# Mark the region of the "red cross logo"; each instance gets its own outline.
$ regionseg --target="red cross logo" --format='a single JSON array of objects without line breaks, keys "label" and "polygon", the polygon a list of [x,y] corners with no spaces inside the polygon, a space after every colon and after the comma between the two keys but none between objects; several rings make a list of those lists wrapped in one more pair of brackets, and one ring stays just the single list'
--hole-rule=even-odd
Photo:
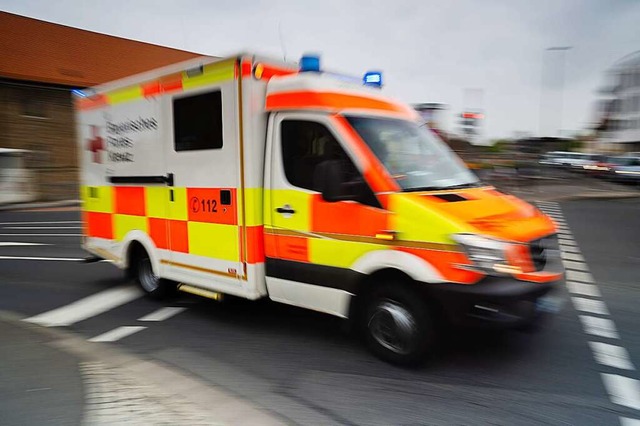
[{"label": "red cross logo", "polygon": [[92,138],[88,140],[88,150],[93,152],[93,162],[97,163],[101,163],[101,156],[100,151],[104,150],[104,140],[99,135],[99,128],[95,125],[91,125],[92,133]]}]

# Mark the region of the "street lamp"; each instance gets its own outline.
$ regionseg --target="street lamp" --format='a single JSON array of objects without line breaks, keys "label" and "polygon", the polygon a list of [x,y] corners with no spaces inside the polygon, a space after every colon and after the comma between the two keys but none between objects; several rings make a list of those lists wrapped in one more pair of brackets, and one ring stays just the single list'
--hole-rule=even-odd
[{"label": "street lamp", "polygon": [[[561,54],[560,74],[559,83],[559,90],[560,94],[558,103],[559,107],[557,123],[558,121],[558,135],[561,136],[562,127],[563,105],[564,74],[565,52],[573,48],[570,46],[554,46],[552,47],[546,48],[544,52],[560,52]],[[539,125],[540,129],[539,130],[541,135],[543,135],[544,129],[543,117],[545,113],[544,106],[544,97],[545,81],[544,77],[545,65],[544,67],[545,57],[543,53],[543,58],[541,70],[542,75],[541,78],[541,99]]]}]

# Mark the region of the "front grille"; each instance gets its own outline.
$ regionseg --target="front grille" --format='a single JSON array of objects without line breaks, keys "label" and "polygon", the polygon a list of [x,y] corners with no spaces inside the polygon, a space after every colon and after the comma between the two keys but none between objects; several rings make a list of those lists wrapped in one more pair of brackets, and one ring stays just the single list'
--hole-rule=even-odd
[{"label": "front grille", "polygon": [[534,240],[530,242],[530,253],[534,268],[536,271],[540,271],[544,269],[547,263],[548,257],[551,251],[556,249],[557,243],[557,235],[554,234],[540,239]]}]

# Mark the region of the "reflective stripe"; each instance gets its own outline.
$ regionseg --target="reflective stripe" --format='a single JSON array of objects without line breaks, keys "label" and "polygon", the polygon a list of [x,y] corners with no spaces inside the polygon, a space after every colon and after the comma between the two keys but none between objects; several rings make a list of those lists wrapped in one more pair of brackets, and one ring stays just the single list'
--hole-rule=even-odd
[{"label": "reflective stripe", "polygon": [[405,115],[412,118],[415,116],[415,112],[404,105],[384,100],[358,95],[333,92],[305,91],[294,91],[290,92],[278,93],[269,94],[266,99],[266,110],[303,109],[323,109],[333,111],[341,111],[345,109],[365,109],[390,112],[392,113]]},{"label": "reflective stripe", "polygon": [[273,210],[288,205],[296,212],[289,217],[275,211],[271,213],[273,228],[280,228],[307,231],[311,230],[311,210],[312,194],[297,190],[270,190],[271,202]]},{"label": "reflective stripe", "polygon": [[113,213],[113,200],[112,187],[108,186],[83,186],[80,191],[81,193],[83,204],[83,210],[94,212]]},{"label": "reflective stripe", "polygon": [[[246,237],[247,245],[247,263],[252,264],[264,262],[265,258],[265,254],[264,231],[263,226],[251,226],[245,228],[247,233]],[[243,244],[243,240],[241,237],[241,245]]]},{"label": "reflective stripe", "polygon": [[169,191],[167,187],[159,186],[150,186],[144,188],[144,201],[146,208],[146,216],[156,218],[166,218],[168,214],[167,210],[168,210]]},{"label": "reflective stripe", "polygon": [[188,245],[190,254],[203,256],[232,261],[240,261],[239,250],[239,231],[238,226],[212,223],[188,222],[188,232],[189,238]]},{"label": "reflective stripe", "polygon": [[374,244],[342,241],[338,240],[315,238],[309,239],[309,258],[311,262],[315,264],[333,266],[343,268],[351,268],[359,258],[369,252],[386,248],[386,246]]},{"label": "reflective stripe", "polygon": [[195,75],[189,76],[187,71],[175,74],[160,77],[156,80],[149,81],[136,85],[118,89],[84,98],[75,98],[75,107],[79,110],[86,110],[100,108],[109,105],[113,105],[137,100],[167,93],[183,91],[232,80],[235,78],[234,70],[236,59],[204,65],[201,73],[195,73]]},{"label": "reflective stripe", "polygon": [[148,218],[148,225],[149,235],[158,249],[169,249],[168,230],[168,223],[166,219],[152,218]]},{"label": "reflective stripe", "polygon": [[143,216],[138,216],[119,214],[113,214],[114,238],[117,241],[122,241],[126,235],[128,233],[135,230],[139,230],[148,234],[148,227],[147,218]]},{"label": "reflective stripe", "polygon": [[[173,191],[173,201],[169,201],[169,205],[168,218],[176,220],[187,221],[188,219],[187,188],[181,188],[175,187],[167,190]],[[170,197],[166,199],[170,199]]]},{"label": "reflective stripe", "polygon": [[[327,232],[339,234],[351,234],[372,237],[384,230],[388,230],[388,219],[390,212],[380,209],[363,205],[352,201],[348,202],[342,202],[328,203],[322,199],[320,194],[317,194],[312,197],[312,209],[313,213],[311,223],[311,229],[315,232]],[[348,217],[350,220],[343,220]]]},{"label": "reflective stripe", "polygon": [[112,216],[110,213],[90,212],[84,212],[84,216],[86,223],[86,235],[88,236],[109,239],[113,239],[113,231]]},{"label": "reflective stripe", "polygon": [[111,105],[122,103],[138,99],[143,97],[143,92],[142,87],[138,85],[112,91],[106,94],[107,102]]},{"label": "reflective stripe", "polygon": [[390,216],[390,229],[396,230],[403,240],[416,241],[426,241],[430,242],[450,245],[454,244],[449,235],[456,233],[474,230],[470,227],[458,220],[434,209],[426,209],[423,201],[419,195],[408,193],[395,193],[388,196],[389,209],[396,214]]},{"label": "reflective stripe", "polygon": [[404,252],[412,254],[424,260],[433,266],[441,275],[446,281],[464,284],[472,284],[476,282],[485,275],[454,266],[456,265],[468,265],[469,261],[463,252],[443,251],[403,247],[397,247],[394,249]]},{"label": "reflective stripe", "polygon": [[[186,199],[186,204],[188,203],[188,221],[215,223],[237,225],[238,221],[236,210],[237,201],[236,200],[236,188],[230,188],[222,189],[216,188],[187,188]],[[230,195],[230,205],[222,205],[221,191],[227,191]]]},{"label": "reflective stripe", "polygon": [[141,187],[114,187],[114,198],[115,204],[114,209],[114,213],[119,214],[139,216],[146,216],[145,195],[145,188]]},{"label": "reflective stripe", "polygon": [[263,218],[263,196],[264,192],[263,188],[245,188],[245,194],[244,199],[246,204],[245,209],[246,214],[245,215],[246,226],[252,226],[261,225],[264,223]]},{"label": "reflective stripe", "polygon": [[202,74],[198,74],[190,77],[188,75],[188,71],[183,71],[182,76],[182,86],[184,90],[201,87],[234,79],[235,75],[234,71],[235,67],[236,59],[234,59],[227,61],[204,65]]}]

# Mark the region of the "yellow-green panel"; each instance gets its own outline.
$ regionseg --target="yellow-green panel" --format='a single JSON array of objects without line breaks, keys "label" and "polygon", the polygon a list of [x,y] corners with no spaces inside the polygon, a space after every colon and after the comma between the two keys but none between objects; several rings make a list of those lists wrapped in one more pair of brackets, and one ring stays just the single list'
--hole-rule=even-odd
[{"label": "yellow-green panel", "polygon": [[317,238],[309,239],[309,258],[312,263],[321,265],[325,265],[344,268],[349,268],[363,255],[371,251],[384,249],[387,247],[382,245],[326,239]]},{"label": "yellow-green panel", "polygon": [[83,210],[90,212],[113,213],[113,196],[112,187],[108,186],[83,186],[81,189],[81,195],[83,203]]},{"label": "yellow-green panel", "polygon": [[169,218],[176,220],[188,220],[187,190],[186,188],[173,188],[173,201],[169,201]]},{"label": "yellow-green panel", "polygon": [[404,240],[452,244],[451,234],[458,232],[462,232],[467,231],[468,227],[462,222],[446,215],[431,208],[413,194],[400,193],[390,195],[389,200],[389,209],[396,214],[390,216],[390,224],[392,229],[398,232],[399,239]]},{"label": "yellow-green panel", "polygon": [[195,75],[191,77],[188,76],[186,71],[182,73],[182,83],[184,90],[227,81],[234,79],[235,71],[235,61],[226,61],[228,62],[211,64],[204,66],[202,74]]},{"label": "yellow-green panel", "polygon": [[148,217],[159,218],[167,218],[168,212],[169,192],[169,188],[158,186],[149,186],[145,188],[145,197],[146,213]]},{"label": "yellow-green panel", "polygon": [[141,86],[137,85],[121,89],[115,90],[107,94],[107,99],[109,104],[114,104],[126,102],[141,98],[142,98],[143,94]]},{"label": "yellow-green panel", "polygon": [[271,190],[271,208],[274,209],[288,205],[296,212],[288,218],[283,215],[274,211],[271,215],[272,219],[272,226],[281,228],[304,231],[309,231],[311,226],[311,211],[312,195],[299,190]]},{"label": "yellow-green panel", "polygon": [[[255,226],[263,224],[263,196],[264,192],[262,188],[245,188],[245,216],[246,226]],[[238,223],[241,223],[241,217],[238,218]],[[239,206],[241,206],[241,200],[239,200]],[[239,210],[239,216],[241,213],[239,208]]]},{"label": "yellow-green panel", "polygon": [[197,222],[189,222],[188,227],[189,253],[196,255],[232,261],[239,261],[239,238],[238,227],[234,225],[228,225]]},{"label": "yellow-green panel", "polygon": [[127,233],[134,230],[139,230],[148,233],[148,221],[146,217],[129,215],[115,214],[114,217],[114,234],[115,240],[119,241],[123,240]]}]

